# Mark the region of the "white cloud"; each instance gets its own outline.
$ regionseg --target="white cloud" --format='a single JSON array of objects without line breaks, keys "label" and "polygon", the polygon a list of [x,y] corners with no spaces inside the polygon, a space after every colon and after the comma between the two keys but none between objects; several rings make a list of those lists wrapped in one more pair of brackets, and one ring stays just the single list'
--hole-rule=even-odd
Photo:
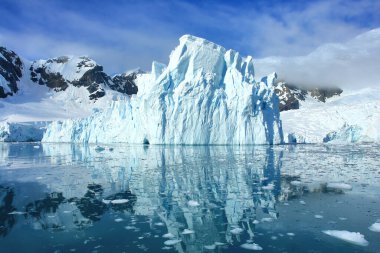
[{"label": "white cloud", "polygon": [[355,89],[372,86],[380,87],[380,74],[379,70],[380,62],[380,29],[377,29],[364,33],[349,41],[344,43],[325,44],[306,56],[292,57],[271,57],[256,60],[256,73],[257,77],[266,75],[272,72],[277,72],[279,78],[293,84],[311,86],[336,86],[346,88]]}]

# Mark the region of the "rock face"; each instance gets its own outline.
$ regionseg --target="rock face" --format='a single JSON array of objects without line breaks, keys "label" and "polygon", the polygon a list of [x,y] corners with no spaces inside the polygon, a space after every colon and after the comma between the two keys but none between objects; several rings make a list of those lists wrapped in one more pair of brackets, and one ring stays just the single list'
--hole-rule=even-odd
[{"label": "rock face", "polygon": [[40,85],[44,85],[58,92],[66,90],[70,84],[76,87],[86,87],[90,94],[88,98],[95,100],[105,95],[105,91],[104,88],[112,83],[111,78],[103,72],[103,67],[97,64],[92,60],[87,57],[70,57],[65,56],[46,60],[41,60],[33,62],[30,68],[31,76],[32,81]]},{"label": "rock face", "polygon": [[18,87],[17,83],[22,76],[23,64],[19,56],[15,52],[8,50],[4,47],[0,47],[0,98],[4,98],[8,96],[11,96],[18,91]]},{"label": "rock face", "polygon": [[308,96],[318,101],[322,102],[326,102],[327,99],[341,94],[344,91],[339,88],[301,88],[298,86],[293,85],[283,82],[278,82],[275,86],[275,91],[280,100],[280,111],[284,111],[296,109],[300,109],[300,102],[305,101]]},{"label": "rock face", "polygon": [[154,62],[151,73],[139,75],[134,80],[139,88],[137,95],[122,101],[114,101],[112,105],[108,110],[96,113],[89,117],[79,120],[56,121],[49,126],[42,141],[49,142],[82,142],[101,143],[114,142],[164,144],[252,144],[281,143],[283,139],[279,111],[278,99],[274,92],[273,84],[276,78],[274,73],[257,82],[254,79],[254,70],[252,57],[243,58],[235,51],[226,49],[209,41],[189,35],[181,36],[179,46],[172,52],[168,66]]},{"label": "rock face", "polygon": [[131,73],[127,73],[116,75],[112,78],[112,84],[110,84],[110,88],[114,90],[118,91],[124,94],[130,95],[137,94],[138,90],[138,88],[135,82],[136,78],[137,80],[137,75],[142,74],[144,73],[142,72],[133,72]]}]

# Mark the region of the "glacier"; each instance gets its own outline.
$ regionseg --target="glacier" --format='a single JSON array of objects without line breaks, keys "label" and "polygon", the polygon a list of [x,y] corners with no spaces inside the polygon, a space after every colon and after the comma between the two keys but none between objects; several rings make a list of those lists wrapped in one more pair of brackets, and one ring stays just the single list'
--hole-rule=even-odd
[{"label": "glacier", "polygon": [[255,80],[253,58],[249,56],[243,59],[237,51],[228,50],[204,39],[189,35],[185,35],[180,38],[180,43],[171,54],[167,66],[153,61],[151,73],[140,74],[135,81],[139,89],[138,94],[112,101],[109,107],[95,112],[89,116],[81,119],[69,119],[61,121],[53,121],[47,128],[42,140],[44,142],[106,143],[110,143],[181,144],[278,144],[283,142],[282,127],[279,111],[279,101],[274,91],[275,73],[270,74],[259,81]]},{"label": "glacier", "polygon": [[325,103],[317,102],[305,102],[300,109],[281,112],[281,116],[284,138],[284,143],[333,143],[337,144],[341,143],[380,142],[379,126],[380,120],[380,92],[379,88],[367,88],[359,90],[343,92],[339,97],[331,98]]}]

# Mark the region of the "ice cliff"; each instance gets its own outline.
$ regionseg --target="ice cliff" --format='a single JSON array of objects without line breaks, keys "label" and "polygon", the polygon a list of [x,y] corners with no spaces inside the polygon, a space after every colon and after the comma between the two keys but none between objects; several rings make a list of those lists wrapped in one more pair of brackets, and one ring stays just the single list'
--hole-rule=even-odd
[{"label": "ice cliff", "polygon": [[235,51],[226,49],[209,41],[189,35],[180,38],[180,43],[170,56],[168,66],[153,61],[151,73],[141,74],[134,80],[138,87],[138,93],[130,98],[114,101],[108,109],[94,113],[90,116],[82,119],[72,120],[56,121],[49,125],[43,138],[44,142],[110,143],[115,142],[160,144],[256,144],[281,143],[283,139],[279,111],[278,99],[274,92],[273,84],[277,75],[272,74],[257,82],[254,78],[254,69],[252,57],[243,58]]}]

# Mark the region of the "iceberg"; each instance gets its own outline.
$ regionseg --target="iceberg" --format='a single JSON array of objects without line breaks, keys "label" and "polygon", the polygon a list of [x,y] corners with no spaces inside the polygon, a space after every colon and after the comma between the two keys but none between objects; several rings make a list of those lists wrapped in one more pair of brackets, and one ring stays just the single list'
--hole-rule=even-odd
[{"label": "iceberg", "polygon": [[41,141],[42,138],[45,131],[47,122],[22,122],[18,123],[12,122],[0,122],[0,142],[30,142]]},{"label": "iceberg", "polygon": [[282,127],[279,112],[279,101],[274,91],[275,73],[270,74],[259,81],[255,81],[253,59],[249,56],[245,58],[241,57],[239,53],[232,50],[227,50],[220,46],[201,38],[189,35],[180,37],[180,43],[171,54],[168,66],[153,61],[151,73],[140,74],[135,81],[138,87],[138,93],[121,100],[112,101],[106,110],[95,112],[87,118],[55,121],[48,126],[42,142],[106,143],[163,144],[276,144],[283,142]]}]

